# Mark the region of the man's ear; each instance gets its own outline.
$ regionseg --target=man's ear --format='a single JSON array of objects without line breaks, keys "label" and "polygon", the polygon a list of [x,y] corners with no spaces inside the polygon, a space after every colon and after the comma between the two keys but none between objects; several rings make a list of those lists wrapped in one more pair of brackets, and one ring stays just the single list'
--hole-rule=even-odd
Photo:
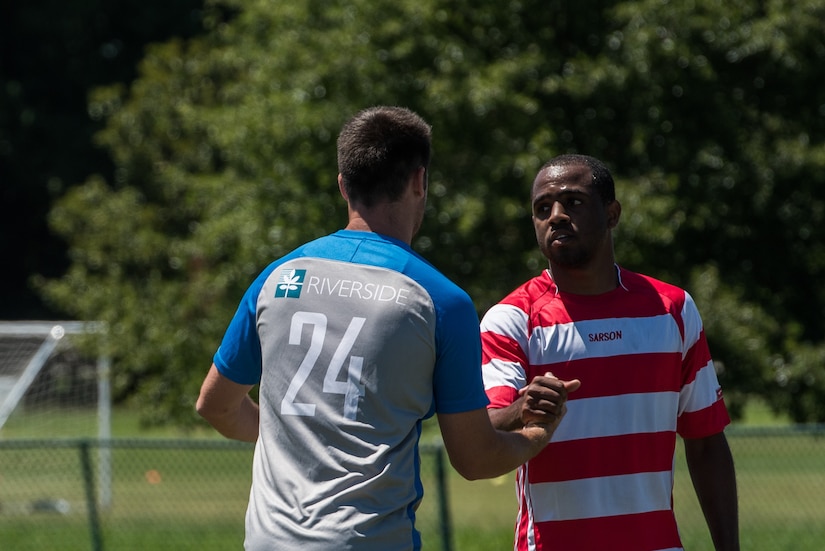
[{"label": "man's ear", "polygon": [[609,229],[614,229],[618,225],[621,214],[621,205],[618,200],[614,200],[607,205],[607,224]]},{"label": "man's ear", "polygon": [[425,196],[427,193],[428,181],[428,177],[426,168],[422,166],[417,169],[413,176],[413,190],[416,196]]},{"label": "man's ear", "polygon": [[339,173],[337,178],[339,191],[345,201],[349,201],[345,188],[343,184],[343,179],[342,174]]}]

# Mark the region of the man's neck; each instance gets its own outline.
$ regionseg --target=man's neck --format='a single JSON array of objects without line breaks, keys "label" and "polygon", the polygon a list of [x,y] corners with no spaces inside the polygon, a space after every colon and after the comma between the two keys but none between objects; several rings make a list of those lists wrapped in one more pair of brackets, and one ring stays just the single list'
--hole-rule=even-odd
[{"label": "man's neck", "polygon": [[598,295],[612,291],[619,285],[616,264],[612,261],[608,264],[578,268],[571,268],[555,266],[551,263],[549,267],[549,273],[560,292],[583,295]]},{"label": "man's neck", "polygon": [[393,210],[393,204],[382,204],[366,210],[349,210],[349,220],[345,229],[357,231],[367,231],[382,234],[399,240],[411,245],[412,237],[412,230],[403,218],[394,215]]}]

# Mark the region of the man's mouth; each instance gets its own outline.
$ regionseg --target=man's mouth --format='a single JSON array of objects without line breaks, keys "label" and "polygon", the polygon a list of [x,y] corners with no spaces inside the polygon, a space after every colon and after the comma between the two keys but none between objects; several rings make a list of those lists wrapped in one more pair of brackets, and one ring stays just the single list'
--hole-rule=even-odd
[{"label": "man's mouth", "polygon": [[550,240],[550,244],[558,243],[562,244],[574,238],[573,234],[571,232],[563,231],[558,231],[551,233]]}]

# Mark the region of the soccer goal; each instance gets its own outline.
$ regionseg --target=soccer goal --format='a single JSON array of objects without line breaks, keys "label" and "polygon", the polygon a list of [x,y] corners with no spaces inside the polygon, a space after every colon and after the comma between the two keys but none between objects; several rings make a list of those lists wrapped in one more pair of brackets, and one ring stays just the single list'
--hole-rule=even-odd
[{"label": "soccer goal", "polygon": [[[0,321],[0,439],[27,439],[94,438],[104,441],[111,440],[111,403],[110,380],[111,362],[105,353],[87,350],[106,350],[105,343],[106,333],[104,324],[97,322],[59,321]],[[98,466],[98,492],[100,505],[106,507],[111,501],[111,459],[109,446],[100,446]]]}]

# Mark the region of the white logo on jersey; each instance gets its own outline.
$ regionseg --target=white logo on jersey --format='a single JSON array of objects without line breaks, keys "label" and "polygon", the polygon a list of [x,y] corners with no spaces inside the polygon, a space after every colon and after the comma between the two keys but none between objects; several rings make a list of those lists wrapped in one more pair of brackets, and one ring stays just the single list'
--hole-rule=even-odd
[{"label": "white logo on jersey", "polygon": [[311,276],[306,282],[306,291],[320,295],[337,296],[345,298],[383,302],[394,302],[400,305],[406,305],[409,297],[410,290],[389,285],[342,279],[333,281],[326,277],[322,278]]}]

